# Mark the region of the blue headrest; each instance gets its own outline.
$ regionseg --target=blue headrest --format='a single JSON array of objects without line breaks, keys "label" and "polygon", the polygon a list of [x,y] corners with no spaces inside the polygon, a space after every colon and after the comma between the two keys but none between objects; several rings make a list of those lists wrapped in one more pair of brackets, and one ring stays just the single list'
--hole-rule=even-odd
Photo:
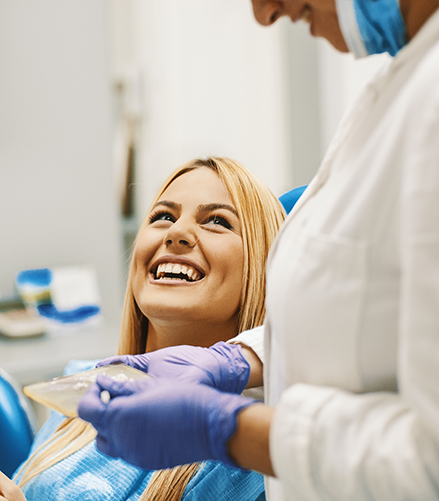
[{"label": "blue headrest", "polygon": [[307,187],[307,185],[290,190],[279,197],[279,200],[283,206],[287,214],[290,212],[296,203]]},{"label": "blue headrest", "polygon": [[10,377],[4,371],[0,369],[0,471],[11,477],[14,472],[17,468],[27,457],[34,437],[34,433],[27,413]]}]

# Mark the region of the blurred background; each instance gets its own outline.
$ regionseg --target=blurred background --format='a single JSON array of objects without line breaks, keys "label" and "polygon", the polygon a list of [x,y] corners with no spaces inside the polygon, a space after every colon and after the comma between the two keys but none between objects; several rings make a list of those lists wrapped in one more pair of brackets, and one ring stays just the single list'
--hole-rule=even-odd
[{"label": "blurred background", "polygon": [[282,20],[269,29],[258,26],[253,18],[250,0],[0,0],[0,300],[16,296],[15,278],[19,270],[70,265],[86,265],[96,269],[104,322],[100,327],[29,339],[0,338],[0,365],[23,384],[58,375],[70,358],[102,358],[115,352],[127,266],[133,239],[154,194],[171,170],[194,157],[210,155],[229,156],[243,163],[263,180],[277,196],[290,189],[308,183],[314,175],[341,118],[362,84],[382,63],[381,56],[355,62],[352,56],[338,54],[324,41],[310,38],[307,25]]}]

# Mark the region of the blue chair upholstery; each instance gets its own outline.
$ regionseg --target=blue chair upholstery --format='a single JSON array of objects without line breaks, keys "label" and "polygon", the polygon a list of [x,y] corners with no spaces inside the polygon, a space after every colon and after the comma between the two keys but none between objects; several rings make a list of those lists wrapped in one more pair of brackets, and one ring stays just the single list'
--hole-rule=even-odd
[{"label": "blue chair upholstery", "polygon": [[5,371],[0,368],[0,470],[10,478],[21,463],[27,458],[34,436],[34,418],[26,401],[15,383],[12,379]]},{"label": "blue chair upholstery", "polygon": [[287,214],[290,212],[296,203],[307,187],[307,185],[295,188],[285,193],[279,197],[279,200],[283,206]]}]

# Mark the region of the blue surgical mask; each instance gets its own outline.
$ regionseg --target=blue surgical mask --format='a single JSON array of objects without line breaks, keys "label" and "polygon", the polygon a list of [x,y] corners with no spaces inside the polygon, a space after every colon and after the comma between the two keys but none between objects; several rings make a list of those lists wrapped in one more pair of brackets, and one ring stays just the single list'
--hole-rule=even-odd
[{"label": "blue surgical mask", "polygon": [[336,0],[336,7],[341,30],[349,50],[357,57],[386,52],[394,57],[407,42],[405,26],[400,11],[398,0]]}]

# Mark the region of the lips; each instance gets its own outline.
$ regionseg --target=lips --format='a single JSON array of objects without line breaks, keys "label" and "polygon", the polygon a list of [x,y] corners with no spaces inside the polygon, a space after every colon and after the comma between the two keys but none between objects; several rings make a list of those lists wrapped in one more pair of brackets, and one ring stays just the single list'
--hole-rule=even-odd
[{"label": "lips", "polygon": [[310,25],[311,21],[312,13],[311,7],[307,4],[305,4],[299,12],[291,15],[291,19],[294,23],[299,21],[303,21]]},{"label": "lips", "polygon": [[311,9],[309,6],[305,6],[301,12],[300,15],[299,20],[301,20],[307,23],[307,24],[311,24]]}]

